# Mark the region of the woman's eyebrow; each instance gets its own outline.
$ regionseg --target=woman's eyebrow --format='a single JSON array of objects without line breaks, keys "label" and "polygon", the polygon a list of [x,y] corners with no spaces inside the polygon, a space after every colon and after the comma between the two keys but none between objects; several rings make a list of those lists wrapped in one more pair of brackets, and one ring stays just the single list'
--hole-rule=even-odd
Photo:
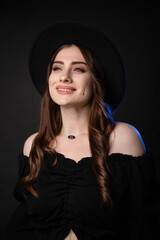
[{"label": "woman's eyebrow", "polygon": [[72,63],[73,65],[78,64],[83,64],[87,65],[85,62],[81,61],[73,61]]},{"label": "woman's eyebrow", "polygon": [[[77,64],[82,64],[87,65],[85,62],[81,61],[74,61],[70,64],[74,65]],[[53,64],[56,63],[58,63],[64,65],[64,62],[62,61],[54,61]]]},{"label": "woman's eyebrow", "polygon": [[53,64],[55,63],[64,64],[64,62],[62,61],[54,61]]}]

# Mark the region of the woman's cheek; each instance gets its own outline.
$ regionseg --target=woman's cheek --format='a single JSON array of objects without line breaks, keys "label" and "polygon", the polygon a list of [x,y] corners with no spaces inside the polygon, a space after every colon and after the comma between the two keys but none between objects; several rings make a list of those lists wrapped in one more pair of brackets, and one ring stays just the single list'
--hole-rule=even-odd
[{"label": "woman's cheek", "polygon": [[51,76],[49,78],[49,83],[48,81],[50,87],[51,86],[53,85],[53,80]]},{"label": "woman's cheek", "polygon": [[54,91],[53,87],[54,89],[53,82],[51,80],[49,83],[49,92],[52,99],[53,97],[53,89]]}]

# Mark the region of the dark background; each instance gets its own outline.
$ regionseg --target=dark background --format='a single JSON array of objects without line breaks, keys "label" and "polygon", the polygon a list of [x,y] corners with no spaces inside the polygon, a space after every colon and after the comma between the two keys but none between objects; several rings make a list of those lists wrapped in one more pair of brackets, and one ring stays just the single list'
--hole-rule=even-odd
[{"label": "dark background", "polygon": [[75,1],[74,3],[53,1],[50,3],[46,1],[28,5],[23,2],[2,5],[0,12],[0,95],[0,110],[1,114],[0,135],[0,214],[0,239],[4,238],[4,230],[8,221],[15,209],[18,203],[13,197],[12,192],[17,178],[18,170],[18,166],[17,157],[23,149],[25,139],[33,133],[38,131],[39,124],[40,104],[41,98],[34,87],[30,78],[28,68],[28,56],[31,44],[39,32],[49,26],[56,21],[69,19],[76,20],[93,24],[106,32],[118,48],[123,58],[126,67],[127,77],[127,87],[126,94],[119,108],[115,111],[114,120],[130,123],[138,129],[147,147],[152,150],[158,178],[160,167],[160,153],[159,149],[160,145],[160,131],[159,122],[160,118],[159,109],[159,99],[160,95],[159,80],[159,56],[158,47],[159,41],[158,36],[159,28],[158,21],[159,19],[157,6],[149,3],[142,4],[131,1],[127,3],[111,1],[112,3],[96,1],[96,3],[92,2]]}]

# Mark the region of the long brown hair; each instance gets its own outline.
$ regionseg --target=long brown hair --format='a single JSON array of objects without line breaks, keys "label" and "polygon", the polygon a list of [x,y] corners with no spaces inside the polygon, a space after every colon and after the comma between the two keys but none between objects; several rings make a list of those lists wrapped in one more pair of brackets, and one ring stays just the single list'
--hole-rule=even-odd
[{"label": "long brown hair", "polygon": [[[109,150],[109,137],[111,133],[114,128],[114,122],[112,117],[112,113],[109,105],[104,101],[105,95],[103,85],[104,77],[102,69],[99,62],[91,52],[87,49],[81,46],[78,46],[86,61],[93,79],[92,83],[93,91],[93,96],[90,103],[90,109],[88,129],[89,135],[89,139],[91,150],[94,170],[98,184],[99,184],[100,190],[102,197],[102,203],[108,204],[109,208],[113,206],[113,202],[111,197],[110,186],[110,171],[107,164],[107,157]],[[57,50],[53,56],[48,68],[46,85],[46,89],[43,96],[41,103],[41,109],[40,124],[39,131],[34,140],[32,144],[31,150],[29,156],[29,161],[30,169],[29,174],[25,177],[20,179],[21,191],[24,197],[26,197],[27,192],[32,193],[35,197],[39,197],[35,190],[34,191],[33,185],[37,178],[43,159],[44,155],[44,151],[46,151],[53,154],[54,153],[56,157],[51,167],[55,165],[57,161],[57,154],[55,150],[50,147],[51,142],[53,141],[60,131],[62,127],[62,119],[60,110],[60,106],[53,101],[50,96],[49,90],[48,83],[49,76],[52,70],[53,61],[57,53],[64,47],[68,46],[70,45],[63,45]]]}]

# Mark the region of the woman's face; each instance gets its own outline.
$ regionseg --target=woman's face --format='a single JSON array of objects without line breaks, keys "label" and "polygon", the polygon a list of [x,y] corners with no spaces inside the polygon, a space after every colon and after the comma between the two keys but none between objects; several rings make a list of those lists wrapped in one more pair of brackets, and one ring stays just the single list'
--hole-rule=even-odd
[{"label": "woman's face", "polygon": [[[67,46],[60,50],[57,54],[54,60],[51,73],[49,77],[49,89],[50,95],[53,101],[59,105],[73,106],[76,107],[83,106],[89,103],[91,99],[93,91],[92,90],[92,80],[90,72],[86,62],[79,48],[74,45],[70,45],[72,46]],[[75,88],[73,90],[63,90],[67,88]]]}]

